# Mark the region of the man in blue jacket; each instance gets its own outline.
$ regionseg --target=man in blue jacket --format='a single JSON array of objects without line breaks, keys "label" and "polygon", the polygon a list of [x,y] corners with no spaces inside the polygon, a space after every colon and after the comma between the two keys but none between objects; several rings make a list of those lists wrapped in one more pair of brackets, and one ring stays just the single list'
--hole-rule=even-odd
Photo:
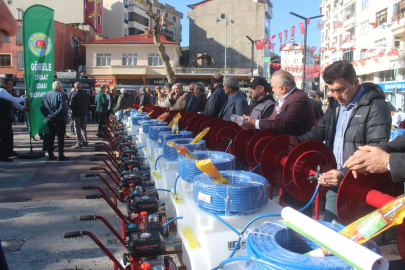
[{"label": "man in blue jacket", "polygon": [[[55,81],[52,85],[52,91],[44,95],[41,106],[41,111],[44,116],[48,119],[49,135],[48,146],[48,160],[55,160],[62,161],[69,160],[69,158],[64,156],[64,137],[66,129],[67,113],[66,95],[64,93],[62,83],[59,81]],[[58,137],[58,158],[53,154],[55,135],[59,136]]]},{"label": "man in blue jacket", "polygon": [[226,121],[230,121],[231,115],[235,114],[241,116],[247,114],[248,110],[248,104],[246,99],[243,95],[239,90],[239,81],[234,77],[226,77],[224,84],[224,91],[228,98],[218,116],[218,118],[222,119]]}]

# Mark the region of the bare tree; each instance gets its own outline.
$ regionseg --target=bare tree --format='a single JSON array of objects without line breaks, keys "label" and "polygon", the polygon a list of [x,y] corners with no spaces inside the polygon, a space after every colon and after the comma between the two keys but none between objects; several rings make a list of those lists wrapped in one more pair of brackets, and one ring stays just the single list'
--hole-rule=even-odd
[{"label": "bare tree", "polygon": [[170,63],[170,59],[168,55],[166,54],[165,47],[162,43],[160,38],[161,36],[161,20],[161,16],[165,16],[154,13],[152,7],[153,7],[153,3],[149,0],[136,0],[139,2],[144,4],[146,8],[145,9],[146,14],[150,17],[150,19],[154,21],[154,25],[152,30],[152,34],[154,39],[154,43],[158,50],[159,56],[161,57],[168,81],[173,84],[175,83],[175,75]]}]

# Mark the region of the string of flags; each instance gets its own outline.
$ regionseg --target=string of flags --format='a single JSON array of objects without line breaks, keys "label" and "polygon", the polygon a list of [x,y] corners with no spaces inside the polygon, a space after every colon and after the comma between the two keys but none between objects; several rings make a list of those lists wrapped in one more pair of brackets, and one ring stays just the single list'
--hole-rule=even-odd
[{"label": "string of flags", "polygon": [[[313,77],[317,77],[321,75],[326,67],[330,66],[328,65],[305,65],[305,73],[306,79]],[[278,69],[283,69],[290,72],[300,74],[302,74],[304,67],[303,65],[291,65],[285,64],[271,63],[269,66],[271,65],[273,68]],[[299,80],[298,81],[303,79],[303,76],[295,75],[294,76],[295,80]]]}]

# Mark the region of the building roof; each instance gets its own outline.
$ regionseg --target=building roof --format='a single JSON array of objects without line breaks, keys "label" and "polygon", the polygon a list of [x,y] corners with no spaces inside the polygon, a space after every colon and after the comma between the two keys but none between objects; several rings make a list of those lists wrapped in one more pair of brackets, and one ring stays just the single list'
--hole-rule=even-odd
[{"label": "building roof", "polygon": [[[142,34],[138,34],[140,35],[132,35],[120,37],[110,38],[99,40],[98,40],[91,42],[82,42],[79,44],[154,44],[154,41],[153,36],[146,36]],[[163,35],[161,35],[160,39],[163,44],[180,44],[177,42],[165,40]]]},{"label": "building roof", "polygon": [[195,9],[197,7],[212,1],[214,0],[205,0],[200,2],[199,2],[195,4],[187,5],[187,7],[189,7],[191,9]]}]

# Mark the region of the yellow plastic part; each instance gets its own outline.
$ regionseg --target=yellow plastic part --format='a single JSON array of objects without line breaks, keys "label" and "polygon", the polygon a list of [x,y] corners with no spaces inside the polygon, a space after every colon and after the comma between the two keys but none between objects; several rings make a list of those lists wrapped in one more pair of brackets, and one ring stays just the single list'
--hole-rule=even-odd
[{"label": "yellow plastic part", "polygon": [[210,129],[210,127],[208,127],[206,128],[195,137],[190,143],[190,144],[194,144],[201,140],[209,131]]},{"label": "yellow plastic part", "polygon": [[182,117],[180,113],[178,113],[172,120],[169,124],[168,127],[172,127],[174,123],[174,122],[177,118],[177,121]]},{"label": "yellow plastic part", "polygon": [[147,115],[148,116],[150,116],[154,111],[155,110],[151,110]]},{"label": "yellow plastic part", "polygon": [[214,181],[220,183],[229,184],[229,181],[225,178],[223,178],[219,171],[217,169],[213,164],[211,161],[211,159],[207,159],[203,160],[197,160],[196,162],[196,166],[202,171],[206,174],[210,176]]},{"label": "yellow plastic part", "polygon": [[179,147],[178,147],[176,143],[172,142],[167,142],[167,145],[176,149],[178,153],[183,155],[189,158],[193,159],[197,159],[195,155],[190,152],[184,151]]}]

